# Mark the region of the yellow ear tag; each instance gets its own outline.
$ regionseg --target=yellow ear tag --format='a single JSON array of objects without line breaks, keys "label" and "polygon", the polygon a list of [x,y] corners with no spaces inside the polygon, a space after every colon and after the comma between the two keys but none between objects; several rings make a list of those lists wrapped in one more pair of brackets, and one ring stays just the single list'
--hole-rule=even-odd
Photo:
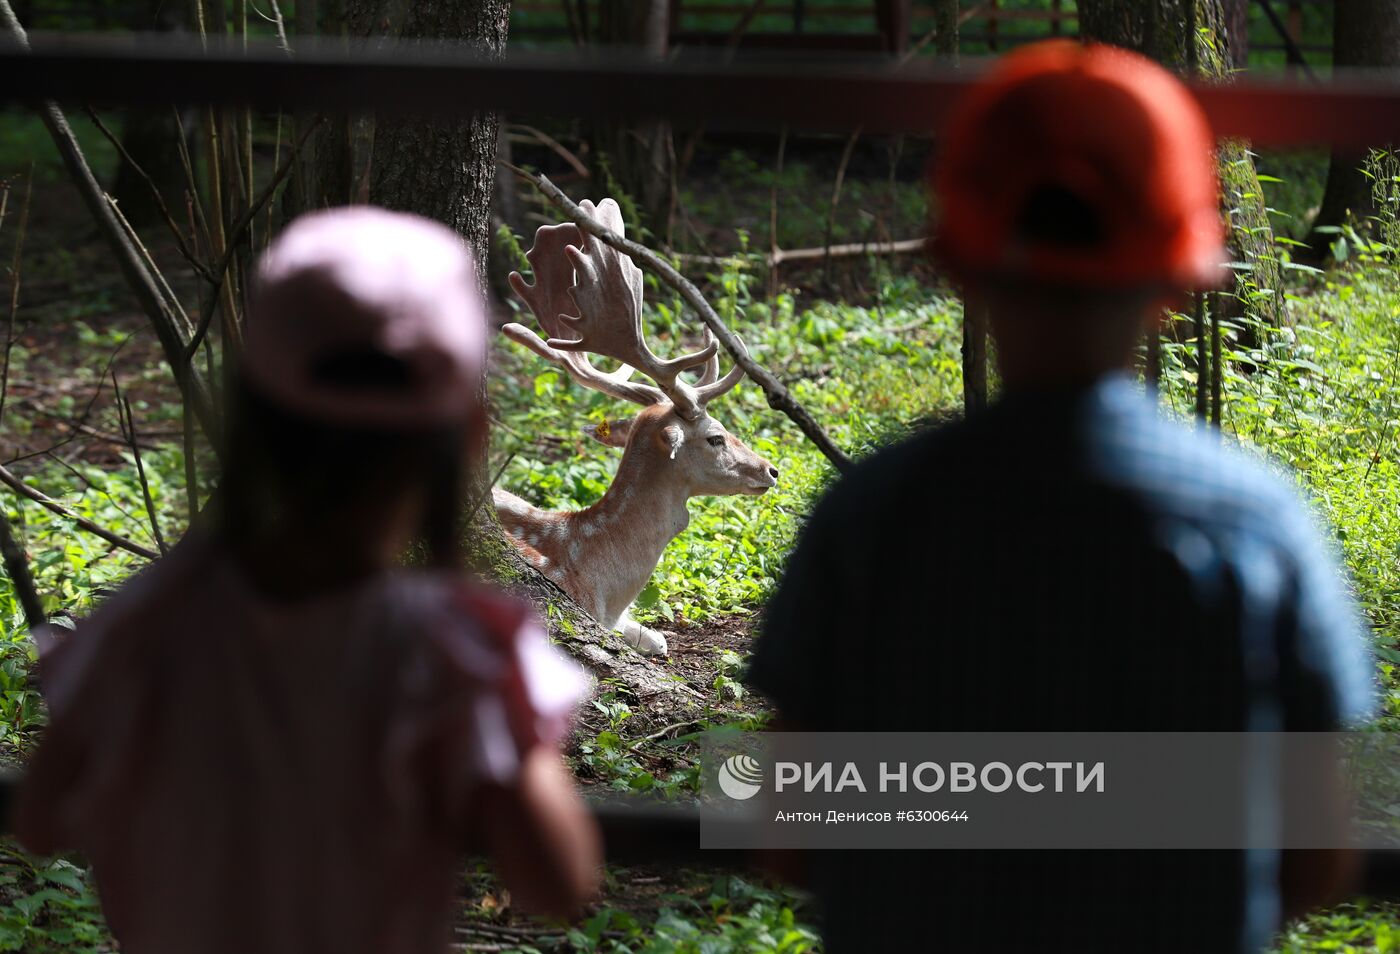
[{"label": "yellow ear tag", "polygon": [[605,440],[610,436],[611,428],[607,418],[597,425],[595,429],[596,436],[601,440]]}]

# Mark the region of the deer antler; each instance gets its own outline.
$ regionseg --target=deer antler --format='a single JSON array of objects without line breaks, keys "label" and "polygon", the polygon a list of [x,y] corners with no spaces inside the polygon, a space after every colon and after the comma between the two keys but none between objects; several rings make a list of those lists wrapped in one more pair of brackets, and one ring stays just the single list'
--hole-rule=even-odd
[{"label": "deer antler", "polygon": [[[572,222],[538,228],[534,244],[526,256],[532,267],[535,284],[527,284],[518,271],[508,275],[512,288],[531,310],[547,335],[553,340],[559,340],[568,330],[559,320],[575,311],[569,290],[573,280],[573,268],[564,251],[571,245],[582,243],[582,232]],[[660,389],[629,380],[634,370],[625,364],[614,372],[606,373],[594,366],[583,353],[556,349],[544,341],[533,331],[517,323],[509,323],[501,330],[509,337],[562,368],[581,384],[611,396],[646,406],[666,400]]]},{"label": "deer antler", "polygon": [[[563,323],[579,334],[576,339],[551,338],[549,346],[565,351],[586,351],[610,357],[636,368],[653,380],[682,417],[694,420],[702,413],[696,390],[678,378],[682,371],[708,361],[717,351],[718,343],[711,341],[699,351],[665,361],[654,354],[645,341],[641,326],[643,280],[640,269],[624,254],[585,234],[581,246],[567,246],[565,252],[574,268],[575,284],[570,290],[579,316],[560,316]],[[625,233],[620,208],[610,197],[595,207],[587,200],[580,204],[584,211],[620,234]]]},{"label": "deer antler", "polygon": [[[535,285],[527,285],[517,272],[510,275],[511,286],[534,313],[548,336],[547,342],[517,323],[504,326],[506,335],[567,370],[580,384],[643,405],[669,400],[681,416],[692,421],[700,416],[706,403],[733,388],[743,376],[743,369],[736,365],[722,380],[718,380],[718,343],[707,328],[702,349],[670,360],[659,358],[646,344],[641,325],[643,290],[642,273],[628,256],[588,235],[571,223],[538,228],[534,244],[527,256],[535,272]],[[580,204],[585,213],[622,235],[624,230],[620,207],[609,197],[596,206],[586,200]],[[618,371],[602,373],[587,357],[588,352],[622,362]],[[704,364],[698,383],[693,386],[680,379],[681,372]],[[627,380],[636,368],[656,383],[655,387]]]},{"label": "deer antler", "polygon": [[[726,393],[739,383],[745,375],[744,369],[737,362],[724,378],[718,380],[719,362],[717,350],[707,362],[697,385],[696,391],[698,404],[703,407],[713,399]],[[706,327],[704,335],[705,345],[716,344],[714,334]],[[743,353],[747,355],[747,349],[741,337],[736,334],[735,337]]]}]

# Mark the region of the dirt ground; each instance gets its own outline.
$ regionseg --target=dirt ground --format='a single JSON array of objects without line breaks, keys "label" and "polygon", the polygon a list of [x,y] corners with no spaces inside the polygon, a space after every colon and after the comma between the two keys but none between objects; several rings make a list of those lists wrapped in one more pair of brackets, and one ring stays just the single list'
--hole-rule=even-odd
[{"label": "dirt ground", "polygon": [[[0,460],[22,475],[26,463],[50,454],[70,463],[116,464],[129,443],[120,435],[113,379],[136,411],[137,439],[144,449],[181,440],[177,390],[148,321],[137,308],[86,213],[67,184],[37,182],[34,190],[18,264],[20,280],[16,306],[11,310],[7,280],[3,340],[6,354],[0,439]],[[156,230],[147,230],[154,237],[149,250],[181,297],[191,297],[195,283],[171,242],[160,241]],[[0,224],[0,249],[12,256],[19,233],[21,197],[11,194],[7,217]]]}]

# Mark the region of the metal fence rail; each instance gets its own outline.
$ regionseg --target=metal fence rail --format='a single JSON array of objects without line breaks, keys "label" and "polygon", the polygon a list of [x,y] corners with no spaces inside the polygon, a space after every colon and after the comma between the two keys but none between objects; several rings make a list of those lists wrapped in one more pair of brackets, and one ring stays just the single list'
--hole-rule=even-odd
[{"label": "metal fence rail", "polygon": [[[358,49],[320,43],[291,55],[274,45],[204,50],[173,38],[85,38],[34,36],[30,50],[0,44],[0,98],[10,102],[49,99],[106,105],[156,105],[233,102],[291,110],[385,110],[418,115],[457,115],[479,109],[588,118],[668,118],[707,122],[711,128],[861,129],[871,133],[928,133],[980,67],[952,70],[920,63],[895,66],[886,61],[817,62],[743,58],[726,61],[688,56],[659,63],[612,50],[588,55],[529,55],[488,61],[463,48],[405,43],[381,43]],[[1228,85],[1197,83],[1193,86],[1219,135],[1244,138],[1258,145],[1326,144],[1359,147],[1400,140],[1400,83],[1393,77],[1347,75],[1324,85],[1252,78]]]}]

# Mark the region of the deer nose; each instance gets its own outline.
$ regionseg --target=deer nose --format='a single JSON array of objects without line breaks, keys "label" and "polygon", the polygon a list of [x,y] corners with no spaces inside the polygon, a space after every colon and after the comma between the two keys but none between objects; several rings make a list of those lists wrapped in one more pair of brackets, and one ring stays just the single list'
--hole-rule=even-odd
[{"label": "deer nose", "polygon": [[779,471],[774,467],[770,465],[768,468],[768,475],[776,481],[779,475]]}]

